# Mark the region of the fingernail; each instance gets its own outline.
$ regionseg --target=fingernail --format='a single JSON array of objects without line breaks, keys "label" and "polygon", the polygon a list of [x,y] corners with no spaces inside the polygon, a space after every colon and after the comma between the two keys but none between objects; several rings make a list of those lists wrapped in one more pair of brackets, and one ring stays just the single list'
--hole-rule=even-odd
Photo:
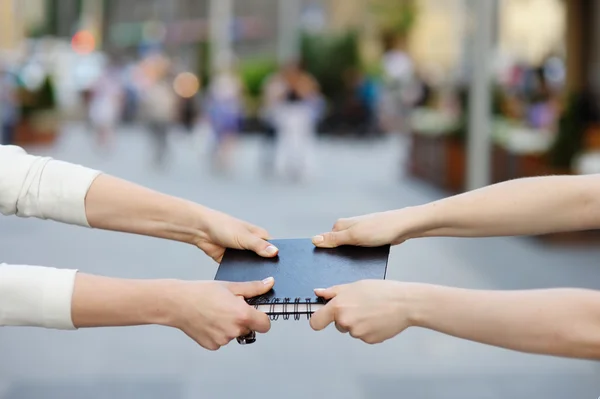
[{"label": "fingernail", "polygon": [[266,248],[266,252],[269,254],[273,254],[277,253],[278,249],[274,246],[270,246]]},{"label": "fingernail", "polygon": [[314,291],[318,291],[321,292],[327,290],[323,288],[317,288],[315,289],[314,290]]},{"label": "fingernail", "polygon": [[320,235],[316,235],[318,236],[313,237],[313,243],[315,244],[319,244],[323,242],[324,242],[324,237]]},{"label": "fingernail", "polygon": [[273,277],[267,277],[269,278],[265,278],[262,282],[264,285],[268,285],[272,283],[274,279]]}]

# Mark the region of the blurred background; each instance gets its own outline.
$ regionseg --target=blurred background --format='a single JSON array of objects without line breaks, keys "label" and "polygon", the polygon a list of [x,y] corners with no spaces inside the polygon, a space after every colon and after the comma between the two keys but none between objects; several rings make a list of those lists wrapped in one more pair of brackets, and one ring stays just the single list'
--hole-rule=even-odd
[{"label": "blurred background", "polygon": [[[600,23],[600,2],[581,0],[0,0],[0,115],[2,144],[17,144],[30,152],[82,164],[218,209],[263,226],[276,238],[308,237],[329,229],[338,218],[420,204],[504,180],[537,175],[600,173]],[[275,321],[272,331],[247,348],[234,343],[215,353],[202,350],[180,332],[157,327],[61,332],[22,328],[0,330],[0,398],[248,398],[328,396],[338,398],[565,398],[600,397],[600,369],[597,363],[527,355],[471,343],[427,331],[411,330],[379,346],[367,346],[331,329],[315,334],[304,321]],[[428,238],[393,247],[387,278],[486,289],[519,289],[553,287],[600,288],[597,268],[600,234],[594,231],[529,238],[456,239]],[[137,278],[213,279],[217,266],[196,249],[153,239],[77,228],[34,220],[6,218],[0,222],[0,255],[5,262],[72,268],[103,275]]]}]

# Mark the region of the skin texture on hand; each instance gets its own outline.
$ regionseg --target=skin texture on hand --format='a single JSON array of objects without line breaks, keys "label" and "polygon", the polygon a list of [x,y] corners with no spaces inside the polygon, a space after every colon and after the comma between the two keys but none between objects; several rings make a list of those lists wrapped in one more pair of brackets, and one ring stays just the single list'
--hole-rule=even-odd
[{"label": "skin texture on hand", "polygon": [[586,359],[600,359],[600,292],[580,289],[556,289],[513,291],[496,291],[474,290],[415,283],[406,283],[383,280],[366,280],[350,284],[315,290],[317,295],[330,300],[327,305],[313,314],[310,323],[314,330],[321,330],[334,323],[339,331],[371,344],[380,343],[399,334],[409,327],[421,327],[468,340],[522,352]]},{"label": "skin texture on hand", "polygon": [[275,257],[278,253],[278,249],[267,241],[270,237],[269,233],[264,229],[217,211],[211,210],[206,210],[205,215],[207,227],[200,234],[195,244],[209,256],[220,263],[226,248],[242,249],[251,250],[263,257]]},{"label": "skin texture on hand", "polygon": [[333,248],[342,245],[351,245],[369,247],[379,246],[388,244],[397,245],[412,237],[420,229],[432,224],[428,219],[429,215],[418,208],[405,208],[403,209],[369,214],[356,217],[339,219],[334,225],[330,232],[323,233],[312,238],[313,244],[323,248]]},{"label": "skin texture on hand", "polygon": [[130,280],[102,277],[77,273],[72,302],[72,320],[76,328],[148,325],[153,324],[178,328],[201,346],[209,350],[216,350],[227,344],[232,340],[251,331],[266,333],[270,328],[270,321],[267,315],[248,305],[244,299],[268,292],[274,285],[273,279],[243,283],[234,283],[210,281],[152,280]]},{"label": "skin texture on hand", "polygon": [[330,324],[334,323],[338,331],[349,334],[353,337],[370,344],[380,343],[395,336],[411,325],[408,309],[404,306],[406,302],[403,298],[402,284],[390,281],[370,280],[364,280],[352,284],[336,286],[325,289],[316,289],[315,293],[320,297],[330,300],[327,305],[313,314],[310,321],[311,327],[317,331],[324,329]]},{"label": "skin texture on hand", "polygon": [[558,232],[600,229],[600,175],[581,176],[549,176],[517,179],[492,185],[422,205],[338,220],[330,231],[314,237],[312,242],[319,247],[329,248],[341,245],[374,246],[389,244],[395,245],[412,238],[429,237],[480,237],[537,235]]},{"label": "skin texture on hand", "polygon": [[221,261],[225,248],[245,249],[251,250],[264,257],[272,257],[277,255],[277,249],[268,242],[269,235],[266,230],[225,214],[186,200],[160,193],[124,180],[107,175],[100,175],[95,180],[88,191],[85,202],[87,219],[91,227],[95,228],[143,235],[183,242],[197,246],[217,262]]}]

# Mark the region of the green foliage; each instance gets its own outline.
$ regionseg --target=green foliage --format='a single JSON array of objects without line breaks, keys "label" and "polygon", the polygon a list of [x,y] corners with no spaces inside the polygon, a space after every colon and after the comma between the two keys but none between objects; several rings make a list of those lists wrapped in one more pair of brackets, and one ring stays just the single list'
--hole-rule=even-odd
[{"label": "green foliage", "polygon": [[584,105],[584,98],[582,94],[572,94],[569,98],[565,111],[559,121],[559,125],[555,141],[548,154],[550,164],[555,167],[560,168],[570,168],[573,158],[581,151],[583,144],[585,129],[585,122],[583,113]]},{"label": "green foliage", "polygon": [[59,29],[58,22],[59,24],[58,15],[60,9],[58,6],[58,0],[48,0],[46,3],[46,10],[45,17],[46,17],[44,30],[46,34],[54,36],[58,34]]},{"label": "green foliage", "polygon": [[349,31],[349,32],[337,35],[303,35],[301,43],[301,56],[306,68],[317,80],[321,86],[322,91],[325,96],[330,99],[335,99],[342,95],[344,91],[344,73],[350,69],[360,68],[361,64],[358,37],[357,31]]},{"label": "green foliage", "polygon": [[276,60],[272,59],[252,59],[244,61],[240,66],[239,71],[248,94],[253,100],[260,97],[262,90],[263,83],[267,77],[276,71],[278,65]]},{"label": "green foliage", "polygon": [[458,96],[459,106],[461,110],[461,114],[459,124],[457,129],[453,133],[452,131],[452,136],[461,141],[465,141],[467,138],[469,126],[470,113],[469,106],[469,91],[467,87],[463,87],[459,89]]},{"label": "green foliage", "polygon": [[208,86],[210,80],[211,70],[211,62],[210,51],[211,49],[209,41],[201,41],[196,44],[197,48],[198,60],[197,66],[198,64],[197,76],[199,76],[201,80],[204,87]]},{"label": "green foliage", "polygon": [[22,87],[22,96],[28,99],[25,103],[21,105],[21,114],[26,119],[38,111],[45,111],[54,110],[56,107],[55,86],[52,76],[47,76],[42,85],[37,91],[31,92]]},{"label": "green foliage", "polygon": [[50,110],[56,108],[55,88],[54,83],[52,77],[48,76],[45,79],[43,84],[38,93],[38,101],[37,103],[38,109],[45,110]]},{"label": "green foliage", "polygon": [[374,0],[371,6],[371,10],[379,21],[380,26],[386,31],[394,35],[404,37],[409,34],[416,22],[418,17],[419,8],[417,0]]}]

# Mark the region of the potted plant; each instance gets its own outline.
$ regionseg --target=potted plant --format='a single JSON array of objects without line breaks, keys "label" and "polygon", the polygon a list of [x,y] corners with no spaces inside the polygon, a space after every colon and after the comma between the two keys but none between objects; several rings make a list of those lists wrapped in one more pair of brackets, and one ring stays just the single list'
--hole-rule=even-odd
[{"label": "potted plant", "polygon": [[15,140],[17,144],[21,145],[42,144],[51,144],[56,140],[59,128],[59,114],[56,103],[54,82],[51,76],[47,75],[39,88],[32,90],[22,86],[20,91],[21,115],[21,121],[17,127]]}]

